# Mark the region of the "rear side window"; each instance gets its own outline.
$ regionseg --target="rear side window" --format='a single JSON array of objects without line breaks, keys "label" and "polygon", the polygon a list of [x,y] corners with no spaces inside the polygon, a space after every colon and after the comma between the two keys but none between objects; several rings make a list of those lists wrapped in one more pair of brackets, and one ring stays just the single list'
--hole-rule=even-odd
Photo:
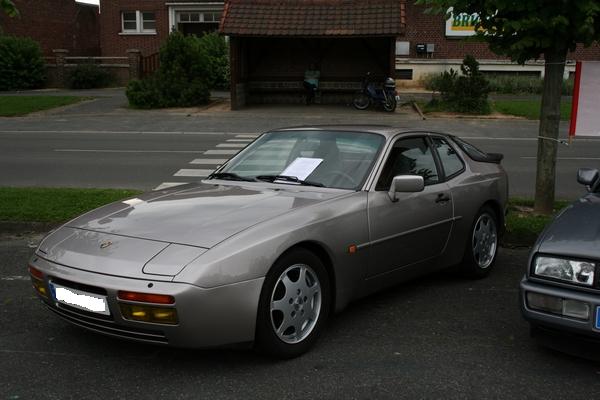
[{"label": "rear side window", "polygon": [[421,175],[424,179],[425,185],[431,185],[439,182],[439,176],[431,149],[423,138],[408,138],[396,141],[389,155],[375,189],[378,190],[389,190],[393,177],[399,175]]},{"label": "rear side window", "polygon": [[456,152],[449,144],[447,141],[441,138],[432,138],[435,147],[438,154],[444,170],[446,178],[451,178],[462,171],[464,167],[464,165],[462,161]]}]

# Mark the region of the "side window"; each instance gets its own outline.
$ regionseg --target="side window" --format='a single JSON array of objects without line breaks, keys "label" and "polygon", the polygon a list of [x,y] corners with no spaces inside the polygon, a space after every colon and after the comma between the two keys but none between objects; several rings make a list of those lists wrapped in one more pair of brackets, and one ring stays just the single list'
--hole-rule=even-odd
[{"label": "side window", "polygon": [[388,190],[391,184],[393,177],[399,175],[422,175],[427,186],[439,182],[439,177],[435,162],[430,148],[424,138],[407,138],[396,141],[388,157],[376,186],[376,190]]},{"label": "side window", "polygon": [[451,177],[462,170],[464,168],[464,164],[456,152],[449,144],[447,141],[441,138],[433,138],[433,142],[437,152],[440,158],[446,177]]}]

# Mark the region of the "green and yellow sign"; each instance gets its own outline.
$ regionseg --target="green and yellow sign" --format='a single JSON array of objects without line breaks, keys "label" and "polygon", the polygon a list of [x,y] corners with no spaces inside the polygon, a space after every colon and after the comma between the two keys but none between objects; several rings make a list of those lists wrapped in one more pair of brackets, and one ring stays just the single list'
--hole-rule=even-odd
[{"label": "green and yellow sign", "polygon": [[446,36],[451,37],[457,37],[472,36],[476,34],[475,26],[480,20],[479,15],[475,13],[473,14],[469,14],[465,13],[455,14],[452,11],[452,7],[447,11],[451,16],[446,22]]}]

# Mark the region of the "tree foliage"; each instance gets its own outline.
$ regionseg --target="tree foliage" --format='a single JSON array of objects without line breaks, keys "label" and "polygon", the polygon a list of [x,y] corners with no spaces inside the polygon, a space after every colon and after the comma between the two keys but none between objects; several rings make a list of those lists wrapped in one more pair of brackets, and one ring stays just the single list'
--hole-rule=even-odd
[{"label": "tree foliage", "polygon": [[18,9],[16,7],[14,3],[10,0],[0,0],[0,10],[1,10],[9,16],[12,17],[19,15]]},{"label": "tree foliage", "polygon": [[477,26],[479,37],[489,43],[491,50],[499,54],[508,56],[514,61],[522,63],[532,59],[537,59],[549,52],[562,51],[574,51],[578,43],[588,46],[600,38],[600,2],[596,0],[469,0],[417,0],[417,4],[427,5],[430,12],[447,13],[449,8],[453,8],[454,13],[477,13],[481,17]]}]

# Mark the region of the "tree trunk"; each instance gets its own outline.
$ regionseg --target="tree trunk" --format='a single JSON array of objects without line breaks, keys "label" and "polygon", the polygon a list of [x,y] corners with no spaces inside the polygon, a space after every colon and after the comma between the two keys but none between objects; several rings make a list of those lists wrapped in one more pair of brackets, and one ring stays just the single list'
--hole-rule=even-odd
[{"label": "tree trunk", "polygon": [[555,180],[556,158],[557,153],[560,117],[560,109],[563,79],[567,50],[553,49],[545,53],[545,74],[540,119],[538,144],[535,200],[534,213],[547,215],[552,214],[555,196]]}]

